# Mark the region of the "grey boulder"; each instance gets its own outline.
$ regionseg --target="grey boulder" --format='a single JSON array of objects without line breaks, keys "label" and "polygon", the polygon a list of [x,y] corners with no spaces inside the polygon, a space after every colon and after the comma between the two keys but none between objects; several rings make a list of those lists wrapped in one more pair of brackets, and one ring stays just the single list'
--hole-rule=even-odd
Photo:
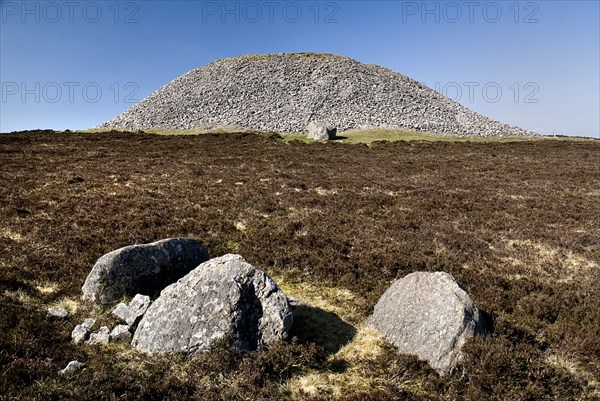
[{"label": "grey boulder", "polygon": [[114,302],[125,296],[133,296],[139,293],[148,294],[152,296],[159,293],[163,288],[182,277],[201,263],[209,259],[207,251],[201,244],[191,238],[171,238],[147,244],[127,246],[108,253],[98,259],[88,276],[83,286],[83,300],[90,301],[106,305]]},{"label": "grey boulder", "polygon": [[129,304],[119,303],[115,309],[113,310],[112,315],[118,318],[130,326],[132,325],[145,313],[151,302],[150,297],[145,295],[137,294],[130,302]]},{"label": "grey boulder", "polygon": [[318,140],[330,140],[335,138],[337,133],[337,129],[335,128],[329,127],[322,123],[316,122],[310,122],[307,127],[308,137],[309,139]]},{"label": "grey boulder", "polygon": [[451,372],[462,360],[461,347],[468,339],[477,334],[483,334],[484,330],[483,319],[468,295],[454,280],[452,276],[443,272],[414,272],[396,281],[382,296],[375,306],[373,315],[368,319],[368,324],[377,330],[402,353],[414,355],[428,362],[430,366],[442,375]]},{"label": "grey boulder", "polygon": [[254,350],[277,340],[286,338],[292,323],[292,311],[286,296],[268,276],[245,261],[241,256],[228,254],[205,262],[177,282],[164,289],[161,294],[152,304],[140,322],[131,343],[139,350],[151,354],[163,352],[172,353],[192,353],[211,346],[216,340],[227,337],[232,338],[236,347],[243,350]]}]

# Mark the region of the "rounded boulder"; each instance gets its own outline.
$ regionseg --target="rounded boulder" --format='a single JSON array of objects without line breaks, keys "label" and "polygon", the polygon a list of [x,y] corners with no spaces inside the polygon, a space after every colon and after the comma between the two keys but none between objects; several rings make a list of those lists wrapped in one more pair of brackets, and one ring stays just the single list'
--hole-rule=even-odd
[{"label": "rounded boulder", "polygon": [[170,238],[147,244],[126,246],[108,253],[99,258],[88,275],[82,289],[83,293],[82,300],[99,303],[105,305],[114,303],[125,296],[132,297],[139,293],[154,296],[167,286],[185,275],[201,263],[209,259],[207,251],[200,243],[190,238]]},{"label": "rounded boulder", "polygon": [[209,347],[217,340],[224,338],[232,338],[236,347],[243,350],[251,351],[278,340],[287,338],[293,317],[291,308],[286,296],[266,273],[255,268],[238,255],[228,254],[203,263],[177,282],[167,287],[148,309],[138,326],[131,343],[139,350],[150,354],[159,353],[192,353]]},{"label": "rounded boulder", "polygon": [[447,374],[462,361],[461,347],[470,338],[477,334],[483,334],[484,328],[480,313],[469,296],[456,282],[451,275],[444,272],[415,272],[408,275],[392,284],[376,304],[373,315],[369,319],[368,324],[377,330],[402,353],[414,355],[425,361],[440,374]]}]

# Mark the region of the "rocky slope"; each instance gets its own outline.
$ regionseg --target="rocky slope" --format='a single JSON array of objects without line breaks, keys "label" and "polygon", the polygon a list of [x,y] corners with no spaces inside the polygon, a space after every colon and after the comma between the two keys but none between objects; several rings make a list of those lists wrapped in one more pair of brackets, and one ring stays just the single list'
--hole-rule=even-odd
[{"label": "rocky slope", "polygon": [[370,127],[411,129],[444,135],[474,135],[481,136],[506,135],[528,136],[535,133],[498,122],[476,113],[408,77],[379,66],[363,64],[346,57],[326,54],[299,53],[295,54],[253,55],[219,60],[185,74],[163,87],[112,120],[102,124],[100,128],[117,128],[133,130],[154,128],[175,129],[211,128],[226,125],[236,125],[263,131],[290,132],[304,132],[309,122],[316,121],[337,127],[339,131]]}]

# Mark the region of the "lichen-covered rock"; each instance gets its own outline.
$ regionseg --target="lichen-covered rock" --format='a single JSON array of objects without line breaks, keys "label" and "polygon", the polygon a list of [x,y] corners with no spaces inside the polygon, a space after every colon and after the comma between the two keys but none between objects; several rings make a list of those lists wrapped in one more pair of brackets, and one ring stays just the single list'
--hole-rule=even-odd
[{"label": "lichen-covered rock", "polygon": [[90,334],[89,339],[84,343],[87,345],[97,345],[108,344],[110,337],[110,329],[106,326],[101,326],[98,332]]},{"label": "lichen-covered rock", "polygon": [[96,322],[96,319],[92,318],[87,318],[82,322],[81,326],[90,330],[92,329]]},{"label": "lichen-covered rock", "polygon": [[253,350],[279,339],[286,339],[292,323],[292,312],[286,296],[268,276],[245,261],[241,256],[228,254],[205,262],[177,282],[164,289],[159,297],[153,302],[140,322],[131,343],[138,349],[149,354],[162,352],[175,353],[191,353],[210,346],[214,341],[226,337],[232,338],[236,347],[245,350]]},{"label": "lichen-covered rock", "polygon": [[130,339],[131,337],[130,326],[128,325],[116,325],[110,333],[110,340],[113,341],[125,341]]},{"label": "lichen-covered rock", "polygon": [[441,374],[449,373],[462,359],[461,348],[465,341],[474,335],[484,333],[483,321],[478,310],[468,295],[454,280],[451,275],[443,272],[414,272],[396,281],[382,296],[374,308],[374,314],[368,319],[368,324],[377,330],[402,353],[415,355],[426,361]]},{"label": "lichen-covered rock", "polygon": [[219,60],[185,74],[164,86],[123,113],[99,127],[133,130],[157,128],[177,129],[211,128],[235,125],[261,131],[288,132],[303,133],[310,121],[324,121],[342,132],[353,129],[372,128],[417,130],[442,135],[472,135],[479,136],[514,135],[531,136],[535,133],[495,121],[473,111],[408,77],[379,66],[361,63],[346,57],[328,54],[276,54],[250,55]]},{"label": "lichen-covered rock", "polygon": [[209,259],[208,254],[203,246],[195,240],[188,238],[170,238],[148,244],[127,246],[108,253],[99,258],[86,279],[83,289],[83,300],[104,304],[110,304],[125,296],[133,296],[139,293],[153,295],[157,294],[165,287],[182,277],[201,263]]},{"label": "lichen-covered rock", "polygon": [[146,311],[149,306],[151,302],[150,297],[145,295],[137,294],[130,302],[129,304],[119,303],[115,308],[111,314],[125,322],[129,326],[133,325]]},{"label": "lichen-covered rock", "polygon": [[79,344],[85,342],[89,338],[92,328],[96,322],[96,319],[92,318],[87,318],[80,324],[75,327],[71,334],[72,340],[75,344]]},{"label": "lichen-covered rock", "polygon": [[90,333],[90,329],[87,328],[82,325],[77,325],[74,329],[71,334],[72,342],[76,344],[80,344],[87,340],[89,337]]}]

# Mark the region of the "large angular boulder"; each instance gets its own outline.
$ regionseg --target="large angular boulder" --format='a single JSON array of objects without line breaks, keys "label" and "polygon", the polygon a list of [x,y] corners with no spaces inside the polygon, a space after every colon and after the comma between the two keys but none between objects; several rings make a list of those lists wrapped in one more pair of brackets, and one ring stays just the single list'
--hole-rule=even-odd
[{"label": "large angular boulder", "polygon": [[368,319],[368,324],[377,330],[402,353],[415,355],[428,363],[441,374],[449,373],[462,360],[461,348],[466,340],[477,334],[483,334],[484,330],[483,319],[468,295],[455,281],[451,275],[443,272],[414,272],[396,281],[383,295],[374,308],[374,314]]},{"label": "large angular boulder", "polygon": [[87,277],[82,289],[84,300],[107,305],[119,300],[124,296],[132,297],[139,293],[151,295],[157,294],[168,285],[178,280],[201,263],[209,259],[208,253],[201,244],[191,238],[170,238],[148,244],[127,246],[108,253],[99,258]]},{"label": "large angular boulder", "polygon": [[307,127],[307,131],[308,133],[307,138],[315,140],[331,140],[335,138],[337,133],[337,128],[329,127],[322,123],[316,122],[310,122]]},{"label": "large angular boulder", "polygon": [[286,296],[268,276],[245,261],[241,256],[229,254],[205,262],[177,282],[164,289],[161,294],[151,305],[140,322],[133,338],[132,345],[142,351],[150,354],[163,352],[174,353],[191,353],[211,346],[214,341],[226,337],[232,338],[236,347],[243,350],[253,350],[277,340],[286,338],[292,323],[292,311]]}]

